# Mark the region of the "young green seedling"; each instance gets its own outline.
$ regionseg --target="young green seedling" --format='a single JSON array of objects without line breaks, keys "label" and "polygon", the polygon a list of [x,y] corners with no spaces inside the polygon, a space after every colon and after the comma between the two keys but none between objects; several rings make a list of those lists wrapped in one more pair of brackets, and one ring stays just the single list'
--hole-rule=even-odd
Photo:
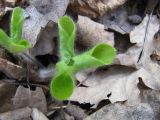
[{"label": "young green seedling", "polygon": [[63,16],[58,22],[59,33],[60,41],[60,55],[61,59],[56,65],[56,72],[54,77],[51,82],[50,88],[51,92],[51,94],[55,99],[60,100],[66,100],[72,95],[75,85],[74,77],[75,73],[81,70],[86,68],[97,67],[105,65],[111,64],[115,56],[115,49],[112,47],[104,43],[102,43],[96,46],[90,50],[84,53],[79,55],[75,55],[74,50],[74,42],[76,30],[76,26],[71,18],[67,16]]},{"label": "young green seedling", "polygon": [[24,20],[24,10],[22,8],[18,7],[17,7],[13,9],[11,20],[10,33],[10,38],[1,28],[0,31],[0,45],[2,46],[10,52],[14,54],[17,53],[23,52],[27,49],[30,48],[30,43],[26,40],[22,39],[22,32]]}]

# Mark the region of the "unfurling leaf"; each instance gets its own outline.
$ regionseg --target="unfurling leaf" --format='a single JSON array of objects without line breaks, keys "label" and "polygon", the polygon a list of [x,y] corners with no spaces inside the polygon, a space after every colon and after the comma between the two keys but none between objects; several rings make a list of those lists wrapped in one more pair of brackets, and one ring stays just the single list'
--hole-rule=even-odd
[{"label": "unfurling leaf", "polygon": [[0,45],[1,45],[10,52],[15,54],[16,53],[24,52],[26,49],[30,48],[30,44],[27,40],[23,40],[22,37],[22,33],[24,18],[24,10],[22,8],[18,7],[14,8],[13,11],[11,21],[11,28],[10,33],[11,31],[11,36],[9,37],[4,31],[0,29]]},{"label": "unfurling leaf", "polygon": [[58,22],[59,33],[60,41],[60,49],[61,59],[65,61],[68,65],[69,64],[71,60],[74,55],[74,45],[75,33],[76,29],[75,25],[73,21],[70,17],[66,16],[63,16]]}]

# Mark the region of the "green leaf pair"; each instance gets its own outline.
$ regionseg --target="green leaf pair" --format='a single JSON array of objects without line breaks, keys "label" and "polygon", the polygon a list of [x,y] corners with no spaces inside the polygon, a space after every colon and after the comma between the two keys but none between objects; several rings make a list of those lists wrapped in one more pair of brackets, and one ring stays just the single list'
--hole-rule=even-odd
[{"label": "green leaf pair", "polygon": [[74,49],[74,42],[76,30],[76,26],[71,18],[67,16],[63,16],[59,21],[58,23],[60,42],[60,51],[61,61],[56,64],[56,72],[55,76],[52,80],[51,85],[51,93],[54,98],[58,100],[67,100],[72,94],[75,86],[75,82],[74,77],[75,73],[83,69],[101,66],[111,64],[114,58],[116,53],[114,48],[104,43],[100,44],[96,46],[90,50],[82,54],[75,56]]},{"label": "green leaf pair", "polygon": [[30,48],[30,43],[26,40],[22,39],[22,32],[24,20],[24,10],[19,7],[17,7],[13,9],[13,11],[11,21],[11,33],[10,38],[1,28],[0,31],[0,45],[1,45],[10,52],[12,53],[16,53],[23,52],[27,49]]}]

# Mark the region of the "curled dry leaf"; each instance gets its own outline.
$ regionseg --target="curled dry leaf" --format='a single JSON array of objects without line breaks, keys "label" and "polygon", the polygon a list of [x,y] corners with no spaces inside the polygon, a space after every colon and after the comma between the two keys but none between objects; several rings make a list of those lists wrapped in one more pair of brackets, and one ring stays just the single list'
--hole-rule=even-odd
[{"label": "curled dry leaf", "polygon": [[28,106],[38,108],[41,112],[46,113],[47,111],[46,99],[42,89],[43,88],[37,87],[35,91],[31,91],[29,88],[25,88],[21,86],[20,85],[17,89],[16,93],[13,99],[13,102],[14,108],[20,108]]},{"label": "curled dry leaf", "polygon": [[18,109],[16,109],[16,110],[3,113],[0,114],[0,120],[30,120],[31,112],[32,112],[31,108],[27,107],[24,108]]},{"label": "curled dry leaf", "polygon": [[[121,65],[132,66],[134,67],[143,69],[143,73],[141,74],[145,74],[147,76],[145,79],[142,77],[144,84],[151,88],[156,90],[160,90],[160,82],[159,80],[160,76],[159,71],[160,73],[160,67],[158,61],[158,57],[160,54],[159,45],[160,47],[159,40],[160,38],[155,39],[154,36],[157,32],[159,29],[159,21],[157,17],[156,16],[152,16],[148,25],[148,29],[146,34],[146,38],[144,42],[144,40],[147,24],[149,18],[148,14],[144,19],[142,23],[139,25],[131,32],[130,37],[132,43],[137,43],[129,49],[125,54],[121,54],[117,55],[117,59],[118,61]],[[141,56],[141,52],[142,50],[142,54]],[[144,44],[144,48],[143,46]]]},{"label": "curled dry leaf", "polygon": [[78,43],[79,43],[84,46],[91,47],[92,47],[98,44],[102,43],[106,43],[112,45],[110,46],[114,46],[114,34],[111,32],[109,32],[104,30],[104,25],[97,23],[91,20],[90,18],[82,16],[78,16],[77,29],[78,39]]},{"label": "curled dry leaf", "polygon": [[105,120],[103,119],[108,120],[132,120],[130,119],[135,120],[155,120],[155,116],[153,110],[149,104],[145,104],[143,103],[136,106],[126,106],[122,104],[118,103],[110,105],[104,107],[95,113],[85,119],[86,120]]},{"label": "curled dry leaf", "polygon": [[127,1],[125,0],[70,0],[71,8],[72,6],[73,11],[77,12],[79,14],[95,18],[99,16],[102,16],[103,15],[110,10],[111,10],[125,3]]}]

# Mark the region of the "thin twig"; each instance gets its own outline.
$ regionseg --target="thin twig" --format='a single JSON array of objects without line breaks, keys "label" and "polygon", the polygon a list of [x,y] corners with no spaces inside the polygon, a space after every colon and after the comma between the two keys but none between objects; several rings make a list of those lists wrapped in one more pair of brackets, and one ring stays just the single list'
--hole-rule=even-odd
[{"label": "thin twig", "polygon": [[155,7],[151,12],[149,16],[149,19],[148,19],[145,31],[144,41],[143,42],[143,46],[141,51],[139,55],[137,63],[139,63],[140,60],[143,54],[145,42],[147,39],[147,35],[150,21],[153,14]]},{"label": "thin twig", "polygon": [[26,53],[24,53],[24,52],[20,54],[25,60],[24,56],[25,57],[30,60],[34,63],[38,65],[39,67],[44,69],[46,67],[43,65],[37,60]]}]

